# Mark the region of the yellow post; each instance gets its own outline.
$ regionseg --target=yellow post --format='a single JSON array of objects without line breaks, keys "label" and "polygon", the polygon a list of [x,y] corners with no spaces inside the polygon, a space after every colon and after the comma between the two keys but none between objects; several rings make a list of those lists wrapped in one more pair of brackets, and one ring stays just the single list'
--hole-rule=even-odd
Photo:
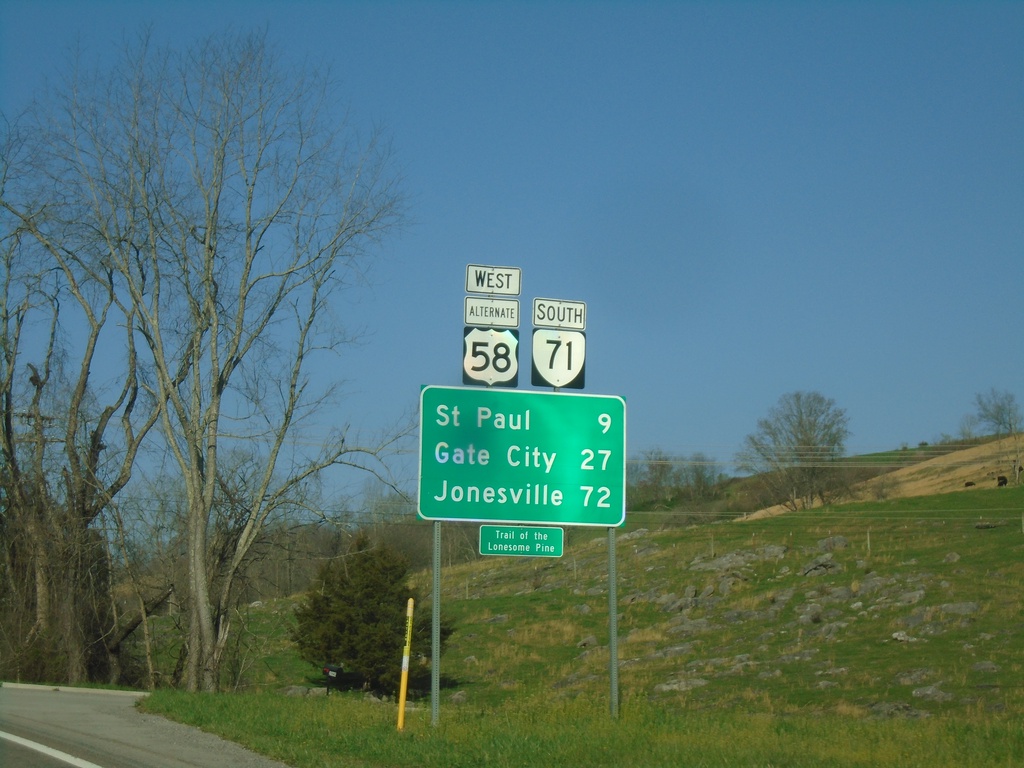
[{"label": "yellow post", "polygon": [[405,642],[403,653],[402,669],[398,705],[398,731],[404,730],[405,711],[412,638],[414,602],[413,598],[409,598],[407,606],[407,622]]}]

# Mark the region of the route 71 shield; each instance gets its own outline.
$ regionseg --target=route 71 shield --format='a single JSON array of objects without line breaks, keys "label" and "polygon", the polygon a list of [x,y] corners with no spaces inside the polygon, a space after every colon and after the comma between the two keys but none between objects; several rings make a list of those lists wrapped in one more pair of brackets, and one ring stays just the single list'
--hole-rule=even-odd
[{"label": "route 71 shield", "polygon": [[532,372],[531,383],[535,386],[551,386],[557,388],[569,388],[580,389],[584,388],[586,345],[585,334],[581,331],[557,329],[536,328],[533,332],[532,347]]},{"label": "route 71 shield", "polygon": [[463,379],[464,384],[485,384],[489,386],[516,387],[518,382],[518,331],[510,329],[478,328],[469,327],[465,328]]}]

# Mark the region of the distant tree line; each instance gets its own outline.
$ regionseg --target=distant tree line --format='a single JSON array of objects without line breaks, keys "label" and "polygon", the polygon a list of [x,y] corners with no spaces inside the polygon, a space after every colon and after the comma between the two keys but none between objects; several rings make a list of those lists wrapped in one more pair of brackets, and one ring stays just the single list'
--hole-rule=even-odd
[{"label": "distant tree line", "polygon": [[630,512],[653,513],[652,520],[675,523],[690,522],[705,519],[719,512],[724,498],[727,478],[722,465],[715,459],[701,452],[697,452],[684,456],[674,456],[659,448],[645,450],[639,457],[627,462],[627,504]]},{"label": "distant tree line", "polygon": [[[680,457],[657,448],[646,450],[628,464],[628,505],[631,512],[647,513],[654,524],[686,524],[715,517],[733,517],[777,504],[795,511],[835,503],[849,497],[854,486],[897,468],[891,464],[862,461],[847,456],[846,444],[850,435],[848,415],[835,401],[815,391],[784,393],[746,438],[733,460],[740,476],[731,478],[724,471],[724,465],[700,452]],[[916,453],[912,460],[921,460],[992,438],[1012,438],[1005,468],[1019,483],[1024,475],[1021,450],[1021,411],[1012,392],[993,390],[975,395],[974,411],[963,419],[958,437],[944,437],[940,446]],[[875,494],[883,498],[890,490],[881,477],[875,486]],[[978,437],[978,429],[986,429],[988,438]],[[923,441],[918,449],[929,446]]]}]

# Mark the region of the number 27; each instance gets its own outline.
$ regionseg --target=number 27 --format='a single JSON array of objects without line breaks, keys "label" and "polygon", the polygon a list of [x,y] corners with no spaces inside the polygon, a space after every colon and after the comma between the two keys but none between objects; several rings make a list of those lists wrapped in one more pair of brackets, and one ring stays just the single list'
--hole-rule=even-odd
[{"label": "number 27", "polygon": [[[581,452],[583,459],[581,463],[581,469],[588,470],[593,470],[594,466],[595,452],[591,449],[583,449]],[[601,467],[602,471],[606,470],[612,451],[605,449],[601,449],[596,452],[602,456]]]}]

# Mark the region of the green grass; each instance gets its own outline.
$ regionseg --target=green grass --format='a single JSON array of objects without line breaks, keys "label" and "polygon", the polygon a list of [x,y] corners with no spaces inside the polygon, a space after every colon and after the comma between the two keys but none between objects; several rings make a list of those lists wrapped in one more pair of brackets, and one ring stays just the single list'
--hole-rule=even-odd
[{"label": "green grass", "polygon": [[[255,694],[200,697],[160,690],[144,706],[209,729],[297,766],[563,765],[938,766],[1024,765],[1024,664],[1019,649],[1024,646],[1024,486],[826,508],[763,519],[642,533],[628,528],[618,535],[619,673],[622,703],[619,721],[609,718],[607,532],[574,531],[562,559],[490,558],[443,569],[442,610],[457,628],[441,665],[444,678],[438,727],[430,727],[430,698],[415,690],[405,733],[395,732],[395,704],[372,703],[358,695],[288,698],[272,692],[286,683],[301,683],[311,670],[297,661],[286,634],[289,601],[252,609],[247,626],[255,633],[267,632],[267,657],[252,665]],[[693,567],[722,555],[751,556],[771,544],[786,548],[721,574]],[[820,576],[805,575],[827,537],[843,537],[849,545],[831,553],[842,568]],[[667,601],[711,588],[716,602],[668,612]],[[688,690],[673,690],[671,684],[704,680]],[[416,576],[422,589],[430,583],[427,573]]]},{"label": "green grass", "polygon": [[397,732],[394,706],[375,704],[354,696],[288,700],[273,695],[199,696],[163,691],[147,700],[146,710],[164,713],[245,744],[297,768],[308,766],[359,768],[394,766],[454,768],[541,766],[618,766],[631,764],[653,768],[684,766],[782,766],[811,768],[869,766],[973,767],[1018,765],[1024,760],[1024,735],[1019,721],[1014,718],[898,720],[872,720],[846,716],[814,717],[764,713],[706,712],[656,706],[639,698],[624,701],[620,718],[612,723],[602,701],[582,698],[553,702],[546,697],[524,696],[495,709],[463,707],[444,712],[437,727],[431,726],[428,709],[410,712],[403,732]]}]

